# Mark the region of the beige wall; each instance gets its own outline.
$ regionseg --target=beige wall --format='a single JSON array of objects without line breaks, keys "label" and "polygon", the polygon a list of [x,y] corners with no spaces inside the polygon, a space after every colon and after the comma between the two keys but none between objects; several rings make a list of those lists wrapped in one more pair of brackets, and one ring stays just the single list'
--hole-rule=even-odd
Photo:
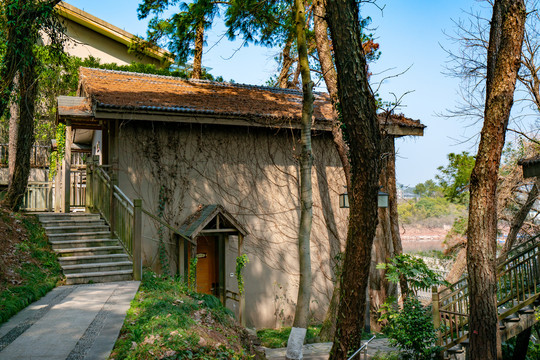
[{"label": "beige wall", "polygon": [[[131,121],[121,125],[119,133],[120,187],[131,198],[143,198],[143,207],[157,214],[160,186],[165,188],[165,220],[177,227],[201,205],[221,204],[251,233],[244,239],[244,252],[248,254],[250,261],[245,270],[246,288],[246,321],[248,326],[273,327],[291,324],[297,294],[298,268],[296,237],[299,218],[298,182],[299,174],[297,163],[299,133],[286,130]],[[312,307],[315,319],[321,320],[332,293],[333,266],[332,260],[340,250],[339,238],[344,239],[347,211],[338,207],[338,194],[343,192],[344,177],[329,134],[313,136],[314,163],[313,174],[313,225],[311,247],[313,282]],[[143,249],[144,263],[157,270],[160,266],[157,250],[156,225],[146,222]],[[177,246],[172,242],[167,246],[172,268],[176,267]],[[233,249],[229,249],[229,258],[234,259]],[[225,278],[231,282],[228,269]]]},{"label": "beige wall", "polygon": [[103,35],[68,19],[62,18],[62,21],[66,27],[66,33],[70,40],[65,44],[65,51],[70,55],[79,57],[83,59],[92,56],[101,60],[101,63],[116,63],[119,65],[125,65],[134,62],[148,63],[152,64],[159,65],[160,61],[154,58],[140,54],[128,53],[128,47]]}]

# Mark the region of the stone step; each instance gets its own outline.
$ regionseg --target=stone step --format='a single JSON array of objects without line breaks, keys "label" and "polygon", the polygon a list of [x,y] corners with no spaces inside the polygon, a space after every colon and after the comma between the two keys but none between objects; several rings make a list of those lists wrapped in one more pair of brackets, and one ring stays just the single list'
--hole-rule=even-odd
[{"label": "stone step", "polygon": [[50,227],[44,227],[44,229],[49,236],[52,235],[70,233],[74,234],[85,233],[98,232],[109,231],[109,226],[104,224],[95,226],[89,225],[78,225],[72,226]]},{"label": "stone step", "polygon": [[72,274],[87,273],[102,272],[106,272],[128,270],[132,270],[133,266],[132,262],[128,261],[123,261],[121,262],[95,263],[91,264],[63,265],[64,275]]},{"label": "stone step", "polygon": [[108,262],[120,262],[129,261],[129,256],[124,253],[120,253],[116,254],[90,255],[64,256],[59,258],[59,261],[62,267],[71,265],[84,264],[88,264]]},{"label": "stone step", "polygon": [[77,284],[100,283],[105,282],[126,281],[132,279],[132,270],[120,270],[118,271],[114,271],[94,272],[71,274],[66,274],[66,284],[69,285]]},{"label": "stone step", "polygon": [[97,255],[118,254],[123,253],[124,249],[122,246],[103,246],[99,247],[74,248],[65,249],[61,249],[55,250],[59,255],[60,257],[65,256],[82,256]]},{"label": "stone step", "polygon": [[40,221],[48,221],[71,220],[87,220],[89,219],[100,220],[100,214],[81,213],[41,213],[37,215]]},{"label": "stone step", "polygon": [[110,231],[97,231],[93,232],[69,233],[53,234],[47,234],[50,241],[78,240],[108,238],[112,238],[112,235]]},{"label": "stone step", "polygon": [[75,226],[79,225],[86,226],[97,226],[106,225],[105,221],[101,219],[97,219],[89,218],[90,219],[68,220],[57,220],[41,221],[42,226],[45,228],[50,228],[68,226]]},{"label": "stone step", "polygon": [[78,248],[89,248],[105,246],[115,246],[119,245],[118,240],[111,238],[107,238],[103,239],[92,239],[76,240],[72,240],[50,241],[52,246],[53,250],[65,249]]}]

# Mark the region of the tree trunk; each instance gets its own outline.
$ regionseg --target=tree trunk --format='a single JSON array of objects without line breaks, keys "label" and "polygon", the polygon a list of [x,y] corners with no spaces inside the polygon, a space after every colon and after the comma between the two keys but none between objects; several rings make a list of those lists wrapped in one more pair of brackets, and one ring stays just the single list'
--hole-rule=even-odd
[{"label": "tree trunk", "polygon": [[340,302],[338,310],[336,333],[329,359],[345,359],[349,350],[359,347],[364,323],[366,295],[371,259],[371,250],[377,224],[377,201],[380,154],[380,134],[375,101],[367,80],[365,55],[362,46],[358,15],[359,10],[356,2],[344,0],[329,0],[327,4],[327,20],[330,27],[338,77],[338,90],[343,122],[349,145],[349,152],[351,168],[351,185],[349,189],[350,211],[346,248],[340,287]]},{"label": "tree trunk", "polygon": [[504,256],[512,249],[516,241],[519,232],[524,222],[532,207],[538,198],[539,193],[540,179],[536,178],[535,182],[525,202],[518,212],[516,213],[511,222],[511,226],[506,241],[504,248]]},{"label": "tree trunk", "polygon": [[532,327],[530,327],[525,330],[517,335],[515,347],[514,348],[512,360],[526,360],[527,356],[528,347],[532,330]]},{"label": "tree trunk", "polygon": [[204,40],[204,21],[201,21],[196,30],[196,35],[194,52],[193,69],[191,79],[201,79],[202,73],[202,59]]},{"label": "tree trunk", "polygon": [[302,0],[295,0],[295,14],[297,43],[299,59],[299,66],[302,78],[303,98],[301,129],[301,146],[302,150],[300,158],[300,202],[301,208],[298,241],[298,250],[300,278],[294,321],[287,347],[286,359],[302,359],[302,348],[309,319],[309,306],[311,295],[311,284],[310,237],[312,222],[312,184],[311,179],[312,167],[311,128],[313,113],[313,83],[311,79],[307,50],[305,16],[304,4]]},{"label": "tree trunk", "polygon": [[290,55],[291,48],[293,40],[292,36],[288,38],[288,39],[284,48],[282,52],[282,64],[280,74],[277,81],[278,87],[283,88],[289,88],[289,81],[288,81],[290,74],[290,70],[294,62]]},{"label": "tree trunk", "polygon": [[[393,249],[392,257],[403,254],[403,249],[400,234],[398,210],[396,176],[396,164],[395,137],[388,137],[385,139],[385,143],[384,153],[387,158],[386,162],[387,184],[386,190],[388,193],[388,207]],[[401,275],[400,280],[400,289],[403,298],[408,292],[408,286],[405,277]]]},{"label": "tree trunk", "polygon": [[20,102],[18,98],[19,93],[18,90],[18,78],[19,77],[15,76],[10,106],[9,129],[8,134],[9,138],[8,145],[8,187],[12,182],[15,163],[16,148],[18,131],[19,112],[20,106]]},{"label": "tree trunk", "polygon": [[486,94],[486,101],[483,127],[475,166],[471,174],[469,218],[468,223],[467,264],[469,276],[469,292],[470,314],[469,320],[470,348],[470,360],[483,359],[489,360],[497,358],[498,329],[497,324],[496,288],[496,246],[497,224],[497,203],[496,192],[500,159],[505,139],[505,134],[512,105],[517,73],[519,69],[525,19],[525,6],[523,0],[495,0],[491,24],[487,63]]},{"label": "tree trunk", "polygon": [[19,112],[20,116],[17,139],[16,150],[16,154],[12,181],[8,188],[4,201],[4,205],[14,210],[18,210],[27,187],[30,170],[30,156],[31,150],[34,140],[34,117],[35,101],[37,94],[37,77],[35,65],[35,60],[32,59],[31,63],[27,65],[20,74],[20,103]]}]

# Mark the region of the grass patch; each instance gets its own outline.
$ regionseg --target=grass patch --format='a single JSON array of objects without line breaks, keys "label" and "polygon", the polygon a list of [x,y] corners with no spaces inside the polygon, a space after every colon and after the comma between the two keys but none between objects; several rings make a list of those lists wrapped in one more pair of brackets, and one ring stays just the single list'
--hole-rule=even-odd
[{"label": "grass patch", "polygon": [[4,209],[0,209],[0,245],[2,249],[0,272],[0,324],[6,321],[12,316],[30,304],[43,296],[57,285],[61,278],[62,274],[61,268],[44,232],[37,219],[33,216],[11,213]]},{"label": "grass patch", "polygon": [[231,312],[223,306],[215,296],[190,292],[184,282],[163,277],[145,270],[140,289],[132,302],[119,337],[111,355],[112,359],[251,359],[257,356],[254,347],[245,331],[234,319]]},{"label": "grass patch", "polygon": [[[261,341],[261,345],[262,345],[268,348],[279,348],[286,347],[289,336],[291,331],[291,327],[284,327],[280,329],[262,329],[257,331],[257,335]],[[322,325],[310,325],[307,330],[305,342],[310,343],[316,342]]]}]

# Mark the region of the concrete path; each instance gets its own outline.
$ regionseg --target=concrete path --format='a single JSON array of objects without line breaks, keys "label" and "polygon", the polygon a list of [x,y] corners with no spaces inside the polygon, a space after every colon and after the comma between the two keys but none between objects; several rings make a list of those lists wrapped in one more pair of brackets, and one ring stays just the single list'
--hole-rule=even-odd
[{"label": "concrete path", "polygon": [[28,360],[32,359],[49,360],[102,360],[108,358],[122,326],[127,311],[138,289],[140,282],[128,281],[122,282],[66,286],[55,288],[44,297],[30,305],[0,327],[0,360]]},{"label": "concrete path", "polygon": [[[326,343],[306,344],[303,348],[303,360],[327,360],[332,345],[331,341]],[[378,353],[386,353],[398,350],[389,346],[387,339],[382,338],[380,339],[375,339],[368,344],[367,356],[366,359],[371,359]],[[286,348],[280,348],[278,349],[264,349],[268,360],[285,360]],[[363,351],[354,358],[357,359],[364,359],[364,353]]]}]

